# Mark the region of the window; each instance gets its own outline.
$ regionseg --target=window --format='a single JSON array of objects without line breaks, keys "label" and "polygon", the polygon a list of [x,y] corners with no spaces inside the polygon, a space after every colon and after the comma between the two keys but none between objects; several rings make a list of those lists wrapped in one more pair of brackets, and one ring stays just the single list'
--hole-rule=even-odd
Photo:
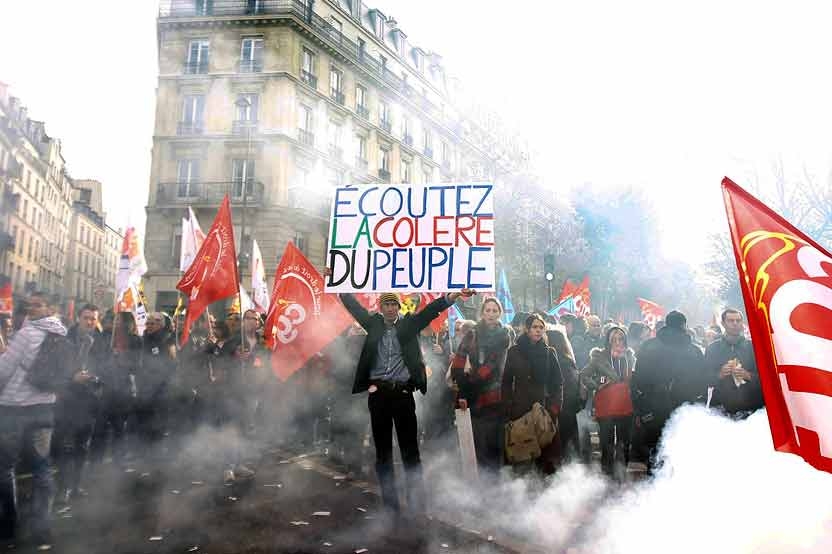
[{"label": "window", "polygon": [[403,160],[401,165],[402,167],[401,175],[401,179],[403,184],[409,184],[411,181],[411,162]]},{"label": "window", "polygon": [[432,180],[432,176],[430,171],[424,171],[423,174],[423,184],[430,184]]},{"label": "window", "polygon": [[380,126],[384,129],[389,132],[391,130],[390,111],[389,105],[386,102],[382,101],[379,104],[379,120]]},{"label": "window", "polygon": [[250,15],[254,15],[258,14],[262,12],[262,0],[246,0],[246,14]]},{"label": "window", "polygon": [[361,85],[356,85],[356,91],[355,95],[356,99],[356,109],[360,112],[362,108],[366,111],[366,89]]},{"label": "window", "polygon": [[336,158],[340,159],[342,155],[341,146],[341,125],[334,121],[330,121],[328,131],[328,138],[330,155]]},{"label": "window", "polygon": [[426,127],[424,130],[424,152],[426,156],[431,157],[433,156],[432,141],[432,136],[430,131]]},{"label": "window", "polygon": [[299,231],[296,231],[294,237],[294,243],[297,248],[306,255],[307,253],[307,239],[305,234]]},{"label": "window", "polygon": [[311,132],[313,127],[313,113],[310,107],[305,105],[301,105],[300,119],[299,123],[300,129],[305,130],[303,131]]},{"label": "window", "polygon": [[196,15],[200,16],[204,16],[211,15],[213,6],[213,0],[195,0],[195,9]]},{"label": "window", "polygon": [[[28,242],[27,257],[27,261],[32,261],[33,250],[34,244],[34,239],[31,235]],[[27,281],[29,280],[28,275],[28,271],[27,274]]]},{"label": "window", "polygon": [[450,166],[450,150],[447,143],[443,140],[441,144],[442,163],[446,166]]},{"label": "window", "polygon": [[303,48],[302,52],[301,69],[301,80],[313,88],[317,88],[317,80],[315,67],[316,65],[315,54],[307,48]]},{"label": "window", "polygon": [[341,71],[332,67],[330,70],[330,96],[339,104],[344,105],[344,96],[342,87],[343,81],[343,75]]},{"label": "window", "polygon": [[295,208],[302,208],[304,205],[304,201],[308,194],[307,185],[308,187],[308,172],[303,168],[297,168],[295,178],[288,191],[289,197],[289,206]]},{"label": "window", "polygon": [[240,159],[234,159],[232,163],[232,171],[233,195],[238,198],[242,198],[244,190],[247,196],[252,195],[253,182],[254,178],[254,160]]},{"label": "window", "polygon": [[180,261],[181,253],[181,243],[182,231],[180,226],[175,226],[173,230],[173,241],[171,245],[171,260],[175,263],[177,268]]},{"label": "window", "polygon": [[363,39],[359,38],[357,39],[358,45],[358,54],[359,60],[363,60],[366,50],[366,43]]},{"label": "window", "polygon": [[191,159],[178,160],[177,167],[177,196],[181,198],[192,197],[198,197],[201,193],[201,185],[199,181],[200,169],[199,160]]},{"label": "window", "polygon": [[186,95],[183,99],[182,117],[179,124],[179,134],[201,134],[203,130],[204,114],[204,95]]},{"label": "window", "polygon": [[237,95],[237,100],[235,101],[236,115],[236,121],[241,122],[256,122],[258,118],[259,96],[258,94],[250,93],[245,93]]},{"label": "window", "polygon": [[264,42],[263,39],[259,38],[243,38],[241,44],[240,72],[258,72],[262,71],[262,63]]},{"label": "window", "polygon": [[379,148],[379,168],[385,172],[389,172],[389,168],[390,154],[389,150],[383,148]]},{"label": "window", "polygon": [[403,142],[409,146],[412,146],[411,123],[409,118],[405,116],[402,119],[402,132]]},{"label": "window", "polygon": [[387,59],[385,56],[381,55],[379,57],[380,62],[380,66],[383,74],[387,69]]},{"label": "window", "polygon": [[185,72],[189,74],[198,74],[207,73],[208,69],[209,51],[209,41],[205,39],[190,40],[188,51],[188,56],[186,62]]},{"label": "window", "polygon": [[28,192],[30,190],[31,182],[31,171],[27,169],[26,188]]},{"label": "window", "polygon": [[17,241],[18,251],[18,256],[22,257],[23,255],[25,243],[25,231],[21,230],[19,240]]},{"label": "window", "polygon": [[358,159],[363,161],[366,165],[367,155],[367,140],[365,136],[357,136],[358,144],[358,150],[357,155]]},{"label": "window", "polygon": [[383,40],[385,31],[385,23],[384,16],[380,12],[376,11],[374,19],[376,36]]}]

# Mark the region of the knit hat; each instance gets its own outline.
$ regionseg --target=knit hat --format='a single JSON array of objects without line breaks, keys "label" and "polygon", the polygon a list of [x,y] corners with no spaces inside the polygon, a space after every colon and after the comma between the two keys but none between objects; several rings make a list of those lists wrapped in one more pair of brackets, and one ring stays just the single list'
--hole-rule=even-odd
[{"label": "knit hat", "polygon": [[379,307],[386,302],[396,302],[401,308],[401,301],[399,295],[395,293],[385,292],[387,293],[381,293],[379,297]]}]

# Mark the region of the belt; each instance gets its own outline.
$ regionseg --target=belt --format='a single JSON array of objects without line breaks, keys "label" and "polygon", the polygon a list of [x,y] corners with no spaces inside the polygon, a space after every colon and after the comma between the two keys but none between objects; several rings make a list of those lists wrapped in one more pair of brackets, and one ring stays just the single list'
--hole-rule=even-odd
[{"label": "belt", "polygon": [[405,394],[413,392],[413,386],[407,382],[402,382],[378,380],[370,380],[370,385],[375,385],[380,390],[390,392],[403,393]]}]

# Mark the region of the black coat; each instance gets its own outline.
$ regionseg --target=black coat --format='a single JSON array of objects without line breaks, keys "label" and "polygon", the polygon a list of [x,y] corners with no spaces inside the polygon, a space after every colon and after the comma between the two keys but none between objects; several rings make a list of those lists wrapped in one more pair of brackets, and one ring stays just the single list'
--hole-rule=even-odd
[{"label": "black coat", "polygon": [[[763,407],[763,397],[752,343],[741,336],[736,344],[731,344],[724,337],[709,345],[705,355],[706,366],[711,382],[716,388],[712,405],[720,405],[729,413],[752,411]],[[738,359],[741,363],[743,368],[751,373],[752,377],[750,382],[737,386],[731,376],[720,379],[719,374],[722,366],[731,359]]]},{"label": "black coat", "polygon": [[660,418],[665,418],[677,407],[686,402],[695,402],[704,400],[709,382],[702,351],[693,344],[691,338],[685,331],[665,326],[658,332],[657,337],[646,341],[638,351],[636,368],[631,384],[631,391],[636,415],[652,414]]},{"label": "black coat", "polygon": [[[404,363],[410,373],[410,384],[425,395],[427,387],[426,373],[419,342],[419,334],[434,319],[450,305],[444,295],[429,304],[416,314],[409,314],[399,317],[395,325]],[[350,293],[341,293],[340,297],[345,307],[364,329],[367,333],[367,338],[359,358],[354,380],[353,393],[357,394],[367,390],[370,385],[370,375],[378,354],[378,346],[385,329],[384,317],[379,313],[370,313]]]},{"label": "black coat", "polygon": [[136,377],[138,401],[144,404],[151,404],[165,398],[169,384],[174,376],[176,369],[176,347],[174,335],[163,330],[151,335],[147,333],[142,337],[142,346],[140,352],[140,361]]}]

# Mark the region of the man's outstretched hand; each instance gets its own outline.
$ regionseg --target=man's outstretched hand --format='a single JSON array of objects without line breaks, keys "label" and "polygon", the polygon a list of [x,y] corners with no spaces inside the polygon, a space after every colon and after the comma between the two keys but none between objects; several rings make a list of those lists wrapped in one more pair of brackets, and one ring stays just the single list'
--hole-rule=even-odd
[{"label": "man's outstretched hand", "polygon": [[[450,303],[454,303],[458,298],[462,297],[467,299],[476,294],[478,292],[474,289],[467,289],[467,288],[460,291],[447,293],[447,298]],[[332,270],[328,267],[324,267],[321,273],[324,278],[329,278],[332,274]]]}]

